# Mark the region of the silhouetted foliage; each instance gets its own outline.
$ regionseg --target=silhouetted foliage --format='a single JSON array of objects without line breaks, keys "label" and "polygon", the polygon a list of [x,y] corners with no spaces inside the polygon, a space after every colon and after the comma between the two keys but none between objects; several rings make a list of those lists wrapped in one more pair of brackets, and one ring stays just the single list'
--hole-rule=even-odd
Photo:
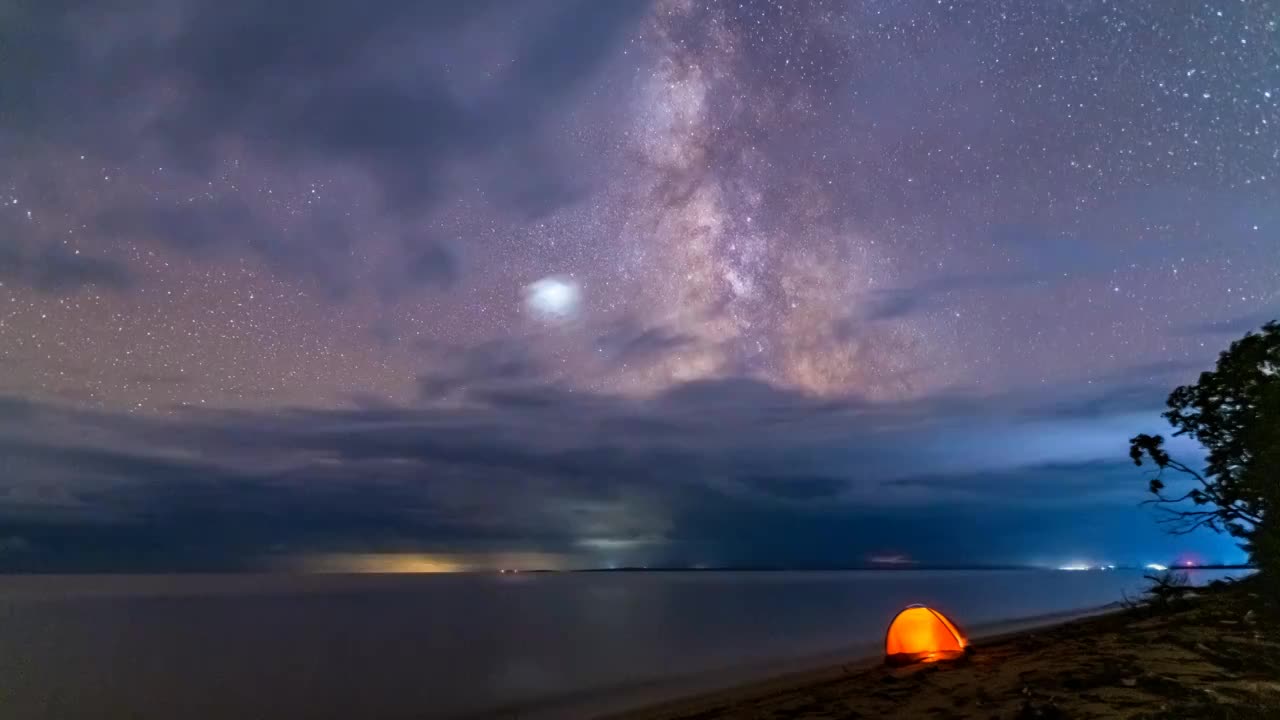
[{"label": "silhouetted foliage", "polygon": [[1194,591],[1187,574],[1170,570],[1154,575],[1144,575],[1144,579],[1152,583],[1145,591],[1146,596],[1155,604],[1162,605],[1182,599],[1184,595]]},{"label": "silhouetted foliage", "polygon": [[[1164,448],[1164,437],[1141,434],[1131,438],[1130,456],[1138,466],[1147,458],[1158,468],[1150,484],[1153,500],[1171,514],[1166,520],[1172,532],[1182,534],[1203,527],[1235,536],[1256,563],[1274,568],[1280,565],[1280,538],[1272,510],[1280,500],[1280,322],[1265,324],[1260,333],[1248,333],[1220,354],[1215,370],[1202,373],[1195,384],[1178,387],[1168,397],[1169,410],[1162,414],[1176,430],[1174,436],[1187,435],[1199,441],[1207,450],[1206,465],[1201,472],[1171,457]],[[1166,493],[1165,473],[1170,469],[1192,480],[1191,489],[1180,495]]]},{"label": "silhouetted foliage", "polygon": [[1186,595],[1195,593],[1196,588],[1191,584],[1188,573],[1172,570],[1166,570],[1153,574],[1145,574],[1142,578],[1150,583],[1137,597],[1131,597],[1126,593],[1122,593],[1121,605],[1130,610],[1162,610],[1175,603],[1183,600]]}]

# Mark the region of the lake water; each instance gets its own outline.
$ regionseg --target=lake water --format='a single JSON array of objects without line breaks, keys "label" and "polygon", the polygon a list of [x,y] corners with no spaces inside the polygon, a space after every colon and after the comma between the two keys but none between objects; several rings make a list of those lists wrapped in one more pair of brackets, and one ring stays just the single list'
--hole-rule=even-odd
[{"label": "lake water", "polygon": [[[684,679],[746,678],[809,659],[859,657],[875,652],[891,615],[907,603],[922,602],[940,608],[973,634],[1004,621],[1103,606],[1142,588],[1141,571],[915,571],[627,573],[487,575],[1,577],[0,582],[0,717],[41,719],[370,718],[441,718],[486,713],[515,718],[515,708],[561,719],[669,693]],[[1192,581],[1203,582],[1228,573],[1197,570]]]}]

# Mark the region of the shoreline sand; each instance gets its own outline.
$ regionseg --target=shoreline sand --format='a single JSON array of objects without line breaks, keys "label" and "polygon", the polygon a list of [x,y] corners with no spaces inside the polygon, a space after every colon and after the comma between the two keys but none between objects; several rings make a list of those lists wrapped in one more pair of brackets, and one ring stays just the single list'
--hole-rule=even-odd
[{"label": "shoreline sand", "polygon": [[692,692],[684,697],[632,710],[597,716],[615,720],[781,720],[791,718],[949,718],[953,720],[1055,718],[1280,718],[1280,626],[1257,616],[1258,595],[1253,583],[1241,582],[1200,592],[1197,597],[1166,607],[1134,608],[984,636],[975,633],[974,653],[958,662],[890,669],[875,658],[856,660],[705,693]]},{"label": "shoreline sand", "polygon": [[[493,709],[466,716],[467,720],[564,720],[568,718],[644,718],[656,708],[764,688],[785,688],[819,682],[855,670],[868,670],[881,665],[881,641],[850,645],[840,650],[743,666],[712,670],[674,678],[666,677],[583,693],[578,695],[549,698],[541,702]],[[1118,602],[1101,606],[1022,617],[988,623],[965,629],[972,642],[983,643],[1117,612],[1123,609]]]}]

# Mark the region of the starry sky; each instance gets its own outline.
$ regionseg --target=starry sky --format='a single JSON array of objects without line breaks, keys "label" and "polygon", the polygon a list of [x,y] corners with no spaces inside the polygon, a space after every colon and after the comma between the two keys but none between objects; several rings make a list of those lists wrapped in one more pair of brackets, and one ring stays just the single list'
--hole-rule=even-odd
[{"label": "starry sky", "polygon": [[1241,559],[1227,538],[1163,536],[1144,507],[1145,477],[1126,458],[1128,436],[1165,430],[1158,414],[1171,387],[1194,379],[1230,340],[1280,314],[1280,6],[1268,1],[947,0],[516,2],[145,0],[127,3],[9,0],[0,14],[0,568],[117,570],[266,568],[427,569],[628,565],[849,564],[889,556],[929,563],[1042,563]]}]

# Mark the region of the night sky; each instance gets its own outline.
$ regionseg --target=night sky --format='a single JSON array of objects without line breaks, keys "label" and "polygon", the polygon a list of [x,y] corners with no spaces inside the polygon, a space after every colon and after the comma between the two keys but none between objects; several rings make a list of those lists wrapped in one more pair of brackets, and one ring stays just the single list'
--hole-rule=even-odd
[{"label": "night sky", "polygon": [[1126,458],[1128,436],[1168,430],[1157,415],[1170,388],[1195,378],[1230,340],[1280,314],[1280,5],[1262,0],[702,2],[510,2],[151,0],[123,3],[11,0],[0,4],[0,568],[74,570],[291,568],[400,569],[667,564],[849,564],[892,555],[927,563],[1151,562],[1242,559],[1228,538],[1163,536],[1144,500],[1145,475]]}]

